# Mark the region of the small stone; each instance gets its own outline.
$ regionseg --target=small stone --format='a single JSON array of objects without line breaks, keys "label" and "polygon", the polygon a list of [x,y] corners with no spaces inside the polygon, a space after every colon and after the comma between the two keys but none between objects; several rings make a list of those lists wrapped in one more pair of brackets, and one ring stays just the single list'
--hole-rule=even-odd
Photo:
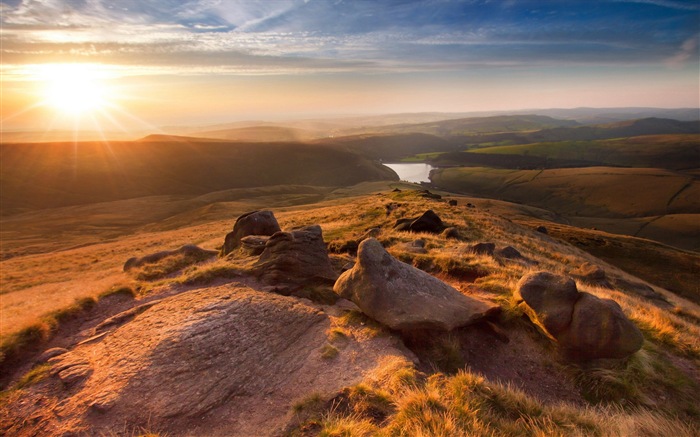
[{"label": "small stone", "polygon": [[471,245],[470,251],[476,254],[485,255],[493,255],[495,249],[495,245],[496,244],[488,242],[490,243],[478,243],[472,246]]},{"label": "small stone", "polygon": [[50,359],[59,356],[68,352],[65,348],[56,347],[54,348],[50,348],[45,351],[37,358],[36,363],[42,363],[46,362]]},{"label": "small stone", "polygon": [[516,249],[511,246],[507,246],[497,251],[497,254],[502,257],[508,259],[518,259],[523,258],[522,254]]}]

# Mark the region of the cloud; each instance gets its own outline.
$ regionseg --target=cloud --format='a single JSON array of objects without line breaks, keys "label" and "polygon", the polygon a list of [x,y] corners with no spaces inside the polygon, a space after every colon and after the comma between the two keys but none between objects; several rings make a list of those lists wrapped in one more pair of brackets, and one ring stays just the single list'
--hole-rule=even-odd
[{"label": "cloud", "polygon": [[698,34],[683,42],[678,52],[666,60],[666,64],[670,67],[675,68],[679,68],[690,62],[688,61],[698,62],[700,43],[700,34]]},{"label": "cloud", "polygon": [[693,0],[688,1],[678,0],[613,0],[616,1],[626,3],[635,3],[653,5],[659,7],[674,9],[685,10],[700,10],[700,5],[697,1]]},{"label": "cloud", "polygon": [[2,5],[2,32],[3,60],[14,64],[67,61],[119,63],[172,71],[212,70],[233,72],[248,71],[278,73],[345,71],[417,71],[448,69],[460,70],[479,66],[604,65],[679,64],[696,58],[697,46],[697,22],[700,17],[695,3],[672,0],[597,1],[594,8],[588,1],[548,2],[524,0],[507,4],[502,2],[435,0],[413,1],[398,0],[374,1],[281,0],[276,1],[208,0],[24,0],[11,4],[6,1]]}]

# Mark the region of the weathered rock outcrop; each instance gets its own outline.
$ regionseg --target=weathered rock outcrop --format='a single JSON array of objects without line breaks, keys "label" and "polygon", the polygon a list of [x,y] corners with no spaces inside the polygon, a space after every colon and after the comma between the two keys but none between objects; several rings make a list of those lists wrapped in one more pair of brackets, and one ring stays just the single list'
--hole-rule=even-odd
[{"label": "weathered rock outcrop", "polygon": [[317,225],[313,225],[289,232],[277,232],[269,238],[262,253],[253,268],[254,273],[264,282],[277,286],[286,285],[296,286],[316,284],[320,283],[333,284],[338,276],[332,267],[323,239],[321,227]]},{"label": "weathered rock outcrop", "polygon": [[189,244],[181,247],[175,250],[158,252],[141,257],[132,257],[126,261],[123,267],[124,272],[149,264],[157,263],[168,257],[177,256],[181,255],[192,260],[192,262],[201,261],[216,255],[217,251],[203,249],[195,245]]},{"label": "weathered rock outcrop", "polygon": [[353,301],[365,314],[390,328],[397,330],[433,329],[450,330],[473,323],[501,309],[497,306],[465,295],[427,273],[401,262],[390,255],[376,239],[366,239],[360,245],[355,266],[341,275],[334,287],[334,291],[343,297]]},{"label": "weathered rock outcrop", "polygon": [[348,385],[355,384],[385,356],[403,356],[391,338],[369,339],[362,343],[348,339],[336,360],[323,360],[320,350],[328,341],[329,317],[315,306],[296,299],[263,292],[235,284],[197,290],[166,298],[115,330],[97,340],[77,346],[50,358],[52,376],[62,382],[48,387],[61,401],[42,420],[27,424],[23,435],[110,435],[123,432],[125,420],[133,427],[154,427],[168,435],[244,436],[260,435],[282,435],[291,402],[313,391],[334,392]]},{"label": "weathered rock outcrop", "polygon": [[247,253],[254,256],[259,256],[263,252],[266,245],[270,237],[261,235],[250,235],[245,237],[241,238],[240,243],[242,250]]},{"label": "weathered rock outcrop", "polygon": [[394,229],[402,231],[417,232],[424,232],[438,234],[442,232],[446,227],[439,216],[432,210],[428,210],[420,216],[416,218],[399,219],[394,225]]},{"label": "weathered rock outcrop", "polygon": [[546,272],[536,272],[524,276],[519,282],[514,296],[533,319],[541,324],[544,328],[568,354],[579,359],[625,358],[639,350],[645,340],[637,327],[624,314],[621,308],[615,301],[608,299],[601,299],[591,294],[578,291],[575,283],[571,278]]},{"label": "weathered rock outcrop", "polygon": [[224,244],[221,250],[221,255],[225,256],[241,245],[241,238],[251,235],[259,235],[270,236],[277,232],[282,231],[272,211],[253,211],[242,215],[236,221],[232,231],[226,235]]}]

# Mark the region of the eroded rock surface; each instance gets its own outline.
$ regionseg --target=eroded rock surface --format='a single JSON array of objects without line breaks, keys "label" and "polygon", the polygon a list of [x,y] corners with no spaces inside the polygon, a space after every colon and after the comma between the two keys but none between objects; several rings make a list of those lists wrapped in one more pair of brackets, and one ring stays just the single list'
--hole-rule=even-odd
[{"label": "eroded rock surface", "polygon": [[473,323],[498,310],[498,306],[464,295],[449,285],[426,273],[396,259],[388,253],[376,239],[367,239],[360,243],[356,265],[341,275],[333,289],[341,296],[354,302],[365,314],[392,329],[399,330],[431,329],[450,330]]},{"label": "eroded rock surface", "polygon": [[309,285],[321,283],[333,284],[338,277],[337,273],[333,270],[323,238],[320,226],[314,225],[290,232],[278,232],[271,236],[267,242],[264,250],[254,267],[254,271],[261,280],[269,284],[280,285]]},{"label": "eroded rock surface", "polygon": [[403,356],[395,339],[346,340],[337,357],[331,361],[321,358],[321,348],[328,342],[327,331],[331,325],[328,315],[315,306],[297,299],[258,291],[242,285],[229,284],[224,286],[190,291],[164,299],[99,340],[78,346],[70,351],[50,358],[52,377],[61,382],[52,385],[57,392],[49,394],[62,402],[48,402],[52,409],[44,421],[33,423],[17,418],[26,435],[53,435],[58,431],[83,435],[110,435],[123,429],[126,417],[130,426],[156,429],[171,436],[188,435],[233,436],[280,435],[294,401],[311,392],[332,393],[345,386],[358,383],[366,372],[385,356]]}]

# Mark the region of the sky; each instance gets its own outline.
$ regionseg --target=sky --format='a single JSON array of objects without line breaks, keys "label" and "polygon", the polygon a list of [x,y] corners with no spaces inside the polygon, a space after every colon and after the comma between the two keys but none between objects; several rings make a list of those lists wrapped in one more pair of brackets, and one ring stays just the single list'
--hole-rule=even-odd
[{"label": "sky", "polygon": [[680,0],[426,0],[422,1],[364,0],[0,0],[1,21],[2,130],[40,129],[99,126],[109,130],[147,128],[165,125],[201,125],[251,119],[272,120],[308,118],[356,114],[514,110],[527,108],[618,107],[700,107],[700,2]]}]

